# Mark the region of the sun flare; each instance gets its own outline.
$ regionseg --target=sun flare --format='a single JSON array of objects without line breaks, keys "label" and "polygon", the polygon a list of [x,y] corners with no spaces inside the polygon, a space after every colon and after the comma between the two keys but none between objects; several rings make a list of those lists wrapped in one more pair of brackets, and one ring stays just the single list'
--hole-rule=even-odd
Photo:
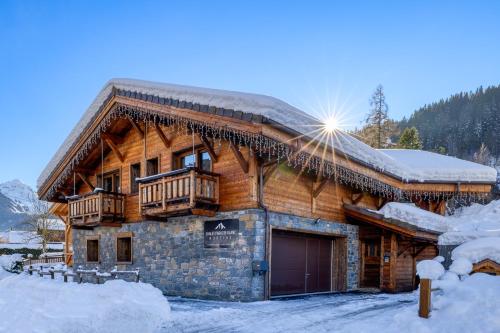
[{"label": "sun flare", "polygon": [[329,116],[324,122],[324,130],[329,133],[331,133],[339,129],[339,125],[338,120],[335,116]]}]

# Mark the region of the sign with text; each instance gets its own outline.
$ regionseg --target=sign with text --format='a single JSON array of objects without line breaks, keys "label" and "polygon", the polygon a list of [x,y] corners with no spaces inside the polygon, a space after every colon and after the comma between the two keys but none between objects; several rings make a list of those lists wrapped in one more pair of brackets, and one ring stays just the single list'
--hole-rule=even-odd
[{"label": "sign with text", "polygon": [[239,235],[239,219],[226,219],[228,220],[223,220],[205,221],[204,226],[204,248],[229,248],[234,246],[238,239]]}]

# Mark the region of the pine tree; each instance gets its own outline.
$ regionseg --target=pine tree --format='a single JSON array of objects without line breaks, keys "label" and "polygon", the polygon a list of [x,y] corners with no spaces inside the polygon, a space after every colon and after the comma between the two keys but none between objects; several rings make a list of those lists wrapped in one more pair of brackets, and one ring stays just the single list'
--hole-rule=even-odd
[{"label": "pine tree", "polygon": [[374,132],[375,143],[374,144],[375,148],[382,148],[384,143],[384,125],[388,118],[388,107],[385,98],[382,85],[378,85],[375,90],[370,100],[370,105],[371,109],[365,121],[366,123]]},{"label": "pine tree", "polygon": [[418,131],[416,127],[413,127],[409,128],[405,128],[399,140],[399,147],[405,149],[422,149],[422,143],[420,140]]}]

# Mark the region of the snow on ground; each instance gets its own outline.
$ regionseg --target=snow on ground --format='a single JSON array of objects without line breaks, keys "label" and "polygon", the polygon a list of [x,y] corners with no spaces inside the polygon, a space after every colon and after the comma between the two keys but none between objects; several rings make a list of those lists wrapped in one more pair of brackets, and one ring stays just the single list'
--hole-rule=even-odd
[{"label": "snow on ground", "polygon": [[12,333],[21,332],[53,333],[92,332],[106,333],[119,332],[141,333],[154,332],[164,322],[170,319],[170,308],[167,300],[160,291],[149,284],[127,282],[120,280],[113,280],[100,285],[92,284],[62,283],[61,278],[55,280],[22,274],[18,275],[7,273],[0,276],[0,332]]},{"label": "snow on ground", "polygon": [[500,278],[480,273],[472,275],[463,281],[456,280],[443,286],[443,290],[433,293],[433,309],[430,319],[418,318],[418,293],[389,294],[341,294],[312,296],[303,298],[249,303],[236,303],[189,300],[178,298],[169,298],[172,309],[172,321],[165,325],[161,332],[229,332],[267,333],[274,332],[339,332],[346,333],[377,332],[397,333],[404,332],[410,333],[433,332],[446,333],[450,332],[487,333],[500,332]]}]

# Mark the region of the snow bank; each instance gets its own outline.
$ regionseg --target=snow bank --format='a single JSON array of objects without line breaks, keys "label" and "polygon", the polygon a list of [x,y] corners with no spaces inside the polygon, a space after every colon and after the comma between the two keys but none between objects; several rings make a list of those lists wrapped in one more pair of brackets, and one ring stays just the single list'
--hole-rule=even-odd
[{"label": "snow bank", "polygon": [[454,261],[460,258],[464,258],[468,260],[472,263],[477,263],[485,259],[490,259],[500,263],[500,237],[487,237],[470,241],[463,244],[459,246],[452,251],[452,258]]},{"label": "snow bank", "polygon": [[468,207],[464,207],[456,211],[454,215],[447,217],[447,222],[449,227],[448,231],[439,237],[439,245],[452,245],[461,244],[467,241],[484,237],[500,237],[500,200],[495,200],[486,205],[474,204]]},{"label": "snow bank", "polygon": [[0,255],[0,280],[6,277],[15,272],[20,272],[23,268],[17,263],[22,262],[23,258],[21,254],[13,254],[11,255]]},{"label": "snow bank", "polygon": [[421,279],[427,279],[436,280],[440,278],[445,272],[445,270],[441,263],[435,260],[423,260],[419,262],[418,262],[416,267],[417,271],[417,273]]},{"label": "snow bank", "polygon": [[472,270],[473,269],[473,265],[470,260],[462,257],[461,258],[455,259],[452,263],[449,269],[449,271],[454,273],[458,275],[465,275],[469,274]]},{"label": "snow bank", "polygon": [[438,232],[445,232],[448,228],[446,222],[446,218],[438,214],[433,213],[419,208],[413,204],[394,202],[389,202],[376,212],[383,215],[387,218],[397,219],[427,230]]},{"label": "snow bank", "polygon": [[149,284],[139,283],[131,283],[120,280],[113,280],[101,285],[89,284],[64,283],[59,280],[53,280],[21,274],[9,276],[0,281],[0,332],[6,331],[10,333],[21,332],[33,332],[35,328],[37,332],[57,333],[90,332],[104,332],[108,333],[119,332],[153,332],[170,318],[170,308],[168,302],[161,292]]}]

